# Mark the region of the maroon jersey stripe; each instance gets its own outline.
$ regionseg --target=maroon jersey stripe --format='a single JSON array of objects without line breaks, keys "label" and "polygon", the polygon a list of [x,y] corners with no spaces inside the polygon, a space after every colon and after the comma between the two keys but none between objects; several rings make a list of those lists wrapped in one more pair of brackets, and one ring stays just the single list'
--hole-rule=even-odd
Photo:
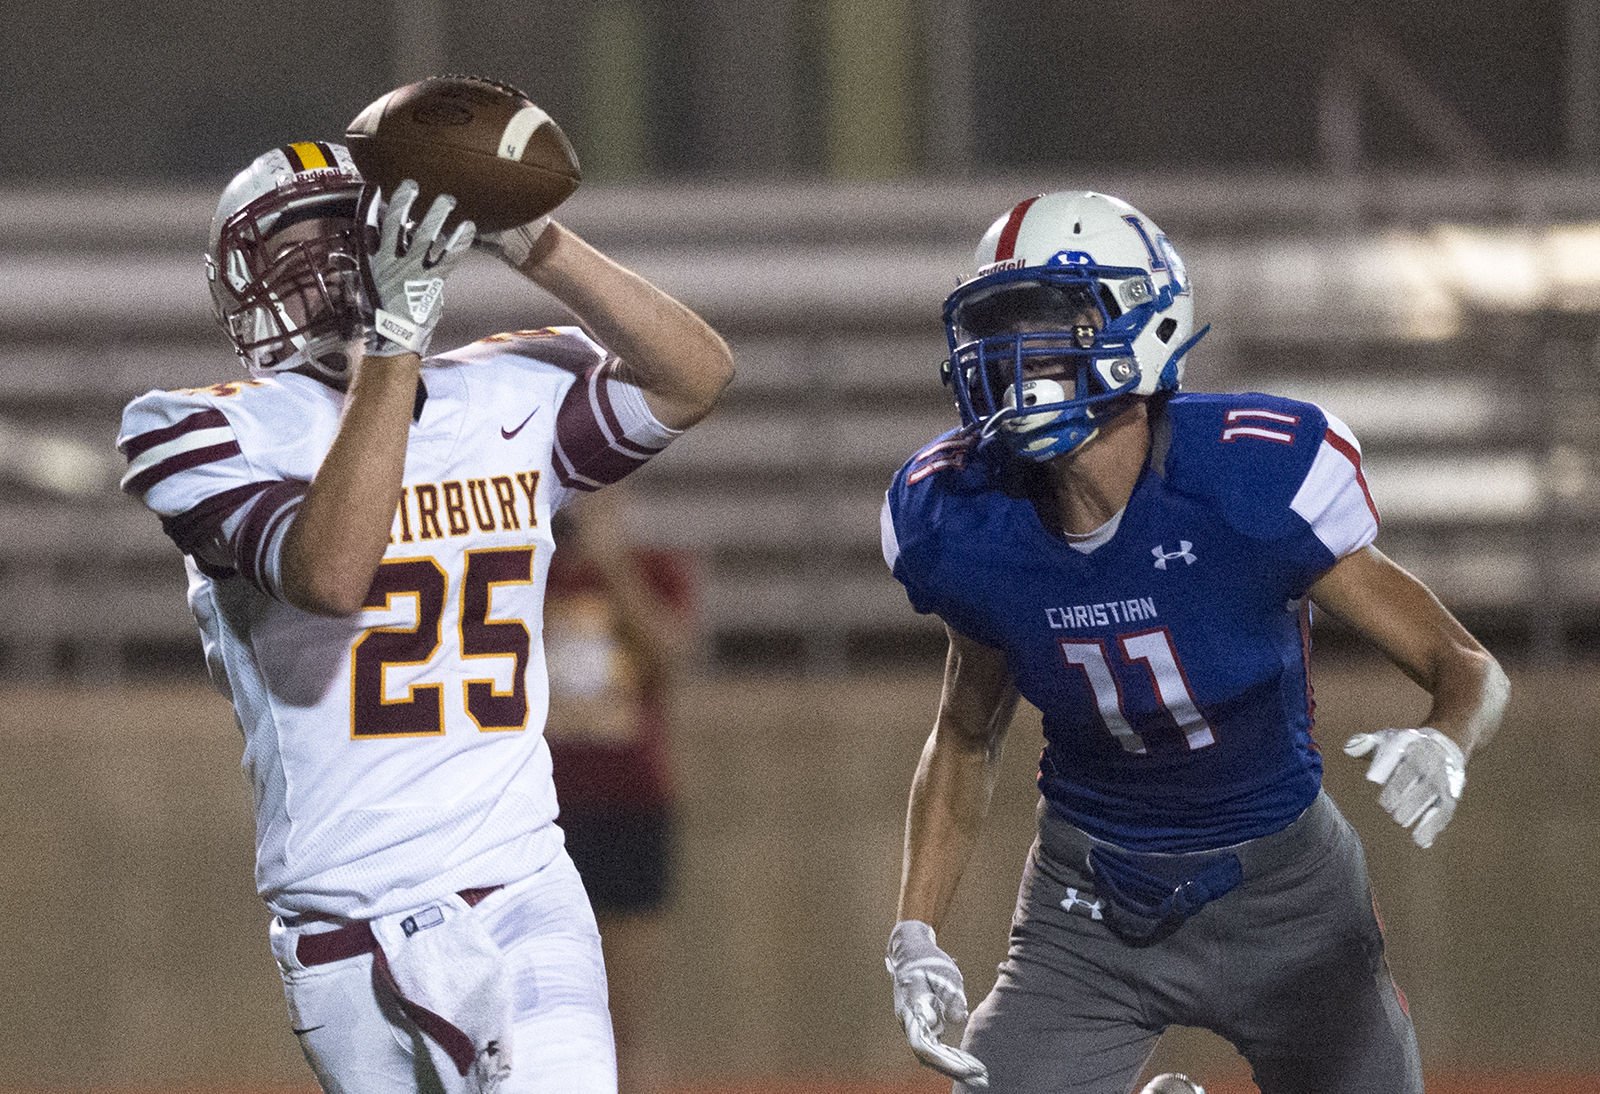
[{"label": "maroon jersey stripe", "polygon": [[256,552],[254,557],[250,562],[251,571],[254,575],[255,584],[263,591],[269,591],[267,576],[267,565],[268,553],[264,545],[271,543],[282,525],[296,517],[301,507],[301,499],[296,499],[281,507],[273,516],[262,538],[262,545]]},{"label": "maroon jersey stripe", "polygon": [[556,467],[558,478],[564,486],[586,486],[585,480],[596,485],[607,485],[618,481],[644,465],[648,458],[631,454],[613,446],[593,447],[576,458],[565,450],[557,441],[558,462]]},{"label": "maroon jersey stripe", "polygon": [[192,554],[206,543],[221,539],[222,527],[229,518],[258,495],[272,486],[271,482],[257,482],[226,490],[209,497],[185,512],[173,517],[161,517],[162,528],[184,554]]},{"label": "maroon jersey stripe", "polygon": [[585,375],[598,364],[596,349],[581,340],[552,332],[547,340],[526,347],[529,356],[581,377]]},{"label": "maroon jersey stripe", "polygon": [[174,474],[240,454],[241,450],[236,441],[229,441],[224,443],[193,450],[174,456],[146,470],[125,484],[123,488],[126,493],[135,495],[142,494],[161,481]]},{"label": "maroon jersey stripe", "polygon": [[308,489],[308,483],[296,481],[280,481],[272,484],[261,493],[235,534],[233,553],[237,566],[259,587],[265,588],[264,545],[269,542],[271,533],[280,523],[279,517],[288,515],[293,507],[286,507],[286,503],[301,500]]},{"label": "maroon jersey stripe", "polygon": [[607,382],[614,373],[614,361],[592,368],[568,390],[557,413],[554,442],[554,464],[558,479],[564,487],[590,490],[619,480],[640,467],[666,446],[653,447],[625,435],[623,422],[611,397]]},{"label": "maroon jersey stripe", "polygon": [[190,415],[170,426],[140,434],[125,441],[118,447],[130,462],[152,448],[197,430],[228,426],[227,418],[220,411],[213,409],[206,409]]},{"label": "maroon jersey stripe", "polygon": [[607,381],[613,369],[609,363],[593,369],[587,377],[588,395],[598,409],[603,423],[613,439],[623,440],[625,432],[612,404]]}]

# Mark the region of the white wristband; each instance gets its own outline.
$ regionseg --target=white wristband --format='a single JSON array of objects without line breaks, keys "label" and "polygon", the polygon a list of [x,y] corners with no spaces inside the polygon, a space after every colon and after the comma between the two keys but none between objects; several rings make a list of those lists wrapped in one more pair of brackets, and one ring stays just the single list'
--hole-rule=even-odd
[{"label": "white wristband", "polygon": [[518,271],[528,260],[536,243],[550,224],[550,216],[546,214],[529,223],[506,230],[500,234],[499,244],[506,261]]},{"label": "white wristband", "polygon": [[[401,316],[380,308],[374,310],[374,331],[385,343],[370,355],[389,356],[404,352],[421,353],[428,341],[427,334],[420,327]],[[386,353],[391,343],[395,350]]]}]

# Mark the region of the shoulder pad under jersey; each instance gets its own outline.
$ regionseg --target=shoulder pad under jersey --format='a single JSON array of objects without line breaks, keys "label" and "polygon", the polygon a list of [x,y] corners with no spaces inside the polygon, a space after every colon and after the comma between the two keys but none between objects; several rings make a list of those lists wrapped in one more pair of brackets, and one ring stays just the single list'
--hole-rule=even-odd
[{"label": "shoulder pad under jersey", "polygon": [[887,492],[880,520],[880,536],[885,562],[906,588],[914,606],[920,611],[931,610],[926,588],[936,569],[939,538],[960,535],[974,508],[974,499],[988,488],[992,475],[986,456],[979,452],[977,429],[966,427],[943,434],[919,450],[897,472]]},{"label": "shoulder pad under jersey", "polygon": [[544,328],[497,333],[430,358],[430,364],[454,361],[465,363],[492,358],[515,357],[527,361],[545,364],[574,375],[580,375],[609,358],[608,351],[577,326],[551,326]]},{"label": "shoulder pad under jersey", "polygon": [[303,428],[305,421],[283,404],[284,385],[274,378],[227,381],[205,387],[149,392],[133,400],[124,408],[117,446],[129,464],[121,488],[165,516],[181,512],[206,495],[252,480],[251,461],[245,450],[256,434],[271,434],[275,418],[282,417],[284,428]]},{"label": "shoulder pad under jersey", "polygon": [[1199,394],[1186,393],[1170,398],[1156,427],[1154,459],[1171,486],[1183,493],[1212,500],[1235,529],[1256,539],[1275,540],[1294,535],[1308,525],[1335,559],[1373,541],[1379,518],[1362,474],[1360,445],[1344,423],[1315,404],[1261,393]]},{"label": "shoulder pad under jersey", "polygon": [[[201,388],[151,392],[132,401],[124,410],[118,446],[129,463],[121,487],[160,516],[164,531],[212,577],[241,569],[249,580],[271,593],[276,589],[274,544],[304,495],[314,467],[295,446],[316,445],[336,428],[338,398],[313,379],[287,377],[232,381]],[[304,463],[300,473],[287,470]]]}]

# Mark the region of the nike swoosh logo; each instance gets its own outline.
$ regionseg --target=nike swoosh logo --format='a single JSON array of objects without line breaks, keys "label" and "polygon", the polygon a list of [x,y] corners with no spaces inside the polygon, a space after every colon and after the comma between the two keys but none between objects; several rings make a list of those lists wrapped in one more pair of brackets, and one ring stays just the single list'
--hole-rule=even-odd
[{"label": "nike swoosh logo", "polygon": [[301,1029],[292,1029],[293,1035],[300,1036],[324,1028],[325,1023]]},{"label": "nike swoosh logo", "polygon": [[523,421],[514,428],[509,431],[502,426],[500,431],[503,438],[509,440],[514,438],[528,423],[537,413],[539,408],[537,406]]}]

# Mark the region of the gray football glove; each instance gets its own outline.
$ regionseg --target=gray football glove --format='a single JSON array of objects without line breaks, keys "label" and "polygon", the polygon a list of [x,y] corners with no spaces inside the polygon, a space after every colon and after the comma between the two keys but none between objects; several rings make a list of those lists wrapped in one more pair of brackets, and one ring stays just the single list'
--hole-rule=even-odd
[{"label": "gray football glove", "polygon": [[986,1066],[974,1056],[938,1040],[947,1023],[964,1022],[968,1016],[962,976],[955,962],[936,943],[934,928],[919,920],[898,921],[890,936],[885,962],[893,983],[895,1011],[904,1028],[910,1047],[923,1064],[971,1087],[985,1088],[989,1085]]},{"label": "gray football glove", "polygon": [[1344,751],[1353,758],[1374,754],[1366,778],[1382,787],[1378,803],[1404,828],[1416,823],[1411,836],[1420,847],[1429,848],[1452,818],[1465,784],[1465,757],[1457,744],[1438,730],[1425,728],[1388,729],[1355,735],[1345,742]]},{"label": "gray football glove", "polygon": [[367,336],[366,355],[385,357],[410,353],[423,354],[442,315],[445,280],[470,247],[476,231],[471,221],[462,221],[446,241],[439,241],[445,221],[457,202],[447,194],[436,197],[421,223],[411,230],[409,215],[418,193],[417,183],[408,179],[401,182],[386,206],[375,187],[368,201],[366,224],[376,229],[376,247],[363,247],[361,262],[364,285],[373,309],[373,325]]}]

